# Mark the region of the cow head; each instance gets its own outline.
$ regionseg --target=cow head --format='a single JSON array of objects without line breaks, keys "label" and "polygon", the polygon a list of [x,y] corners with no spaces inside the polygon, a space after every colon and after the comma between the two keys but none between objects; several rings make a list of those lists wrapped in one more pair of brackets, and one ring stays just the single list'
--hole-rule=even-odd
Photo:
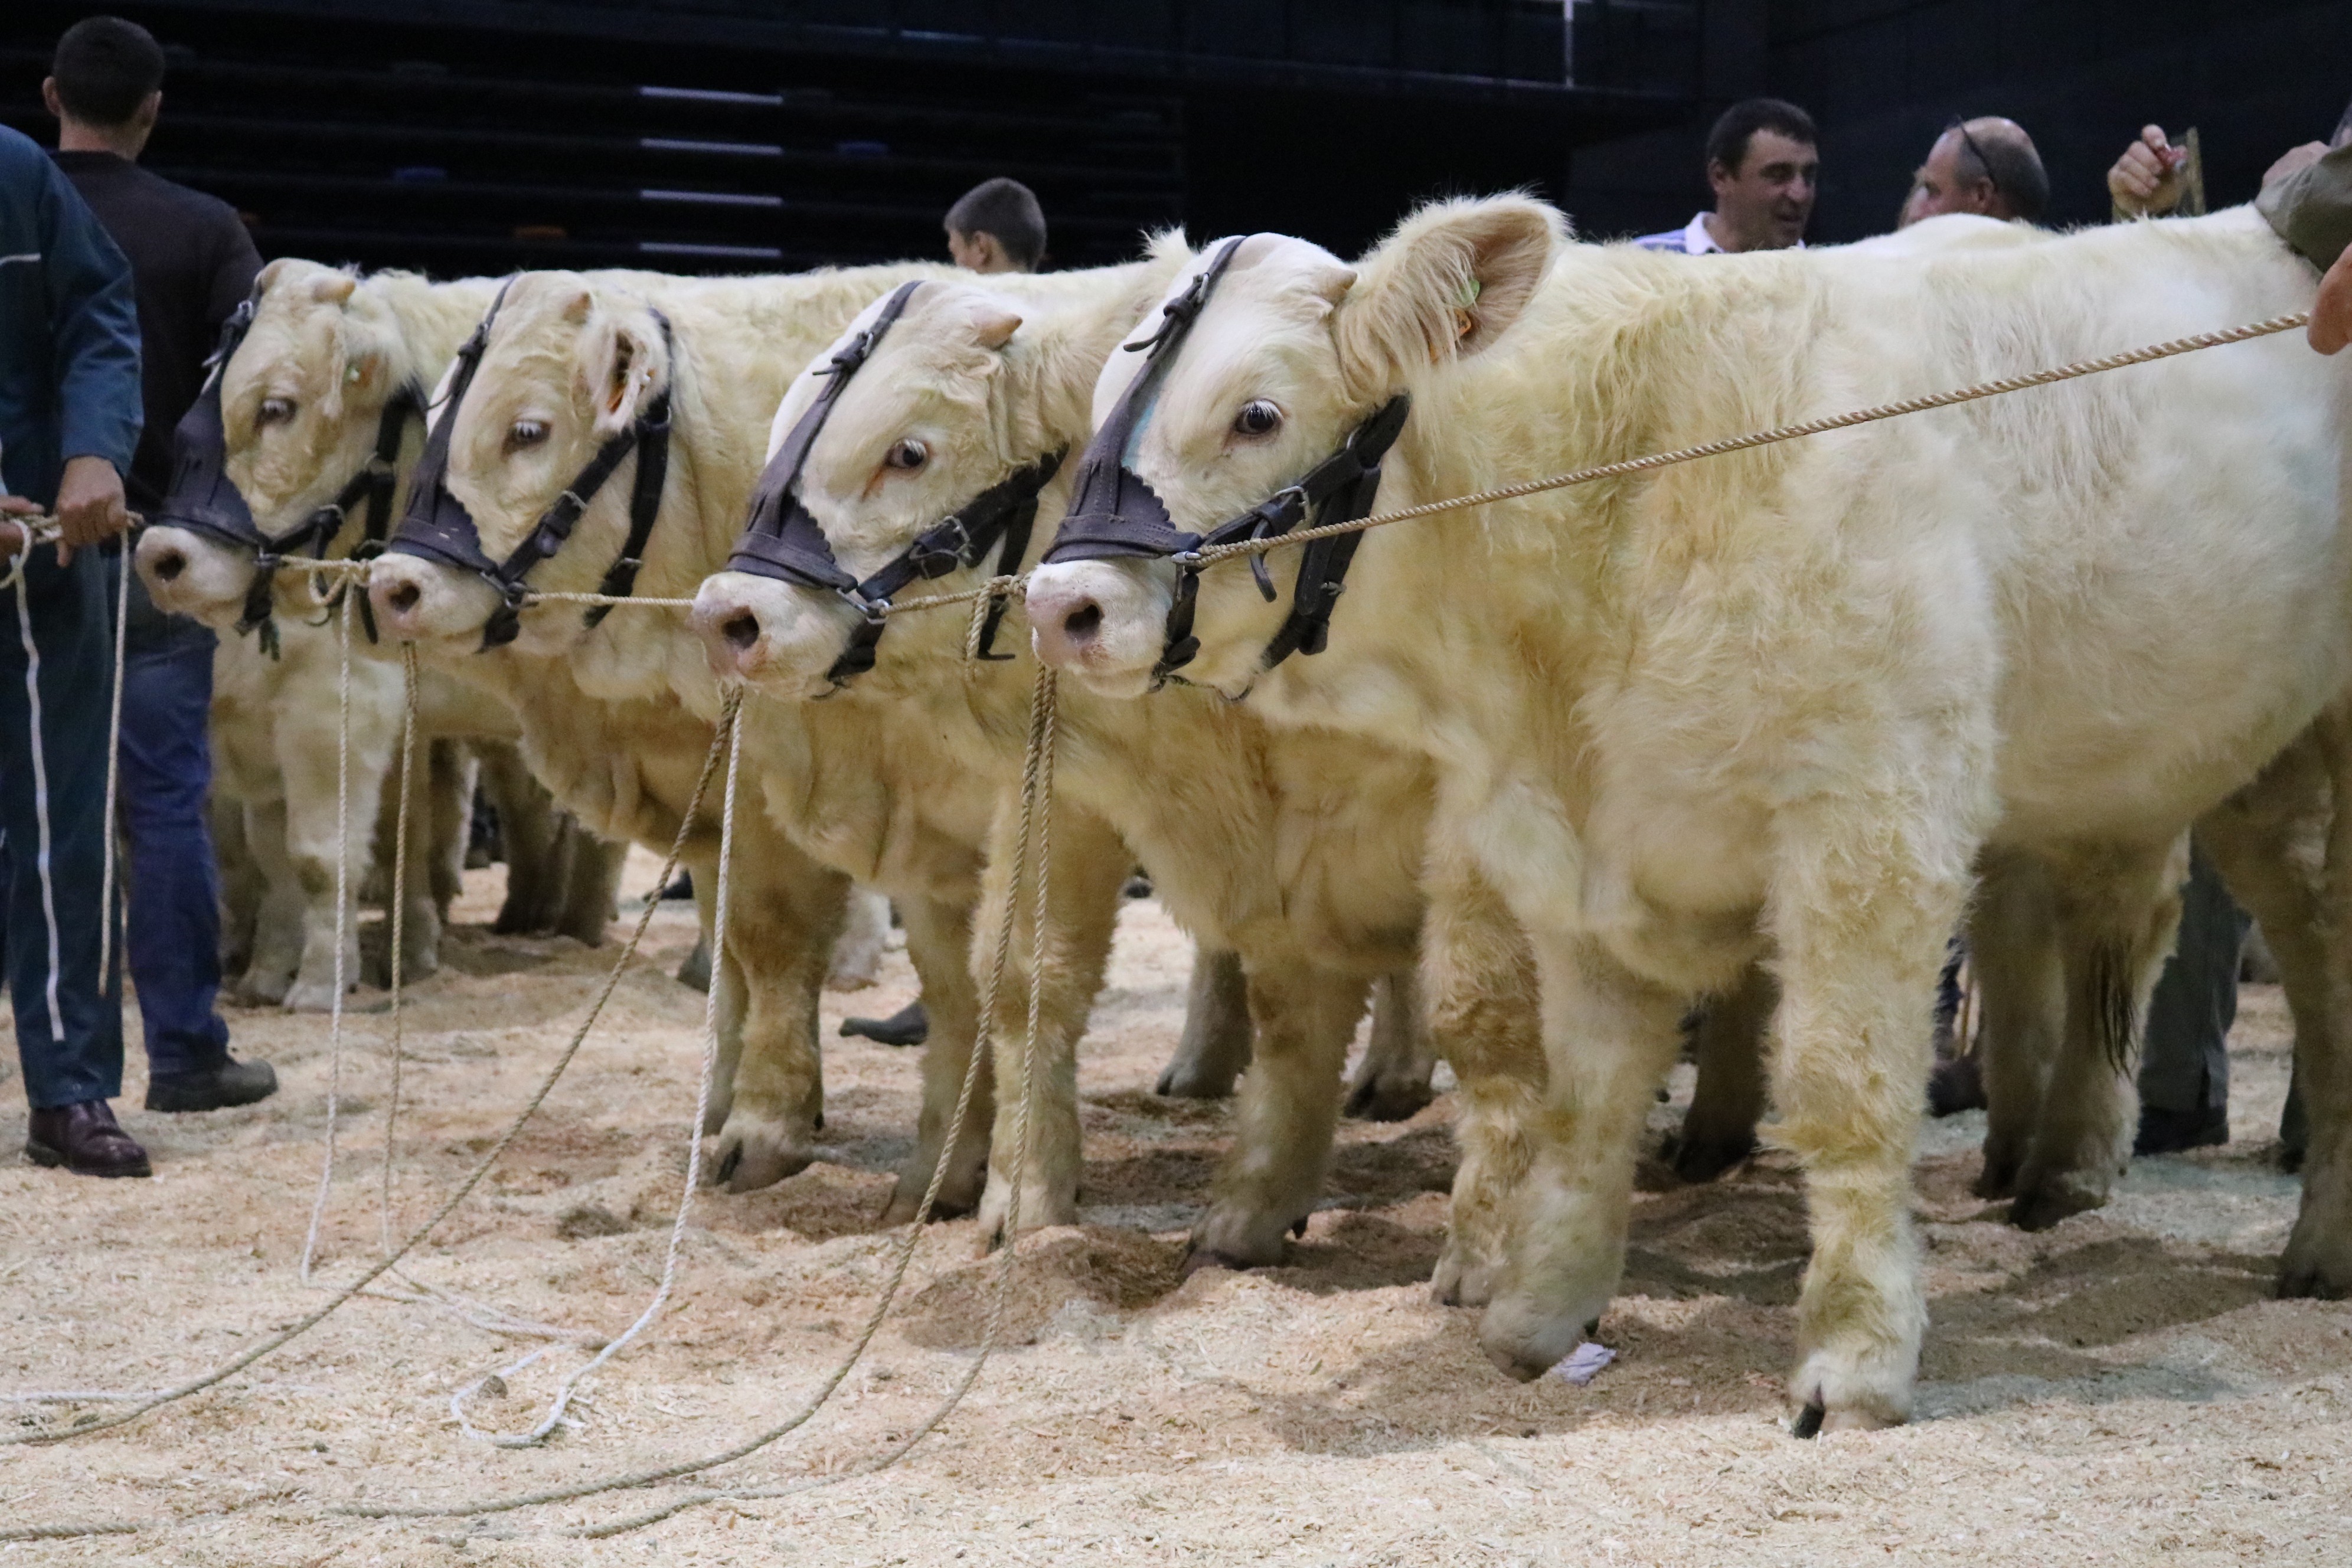
[{"label": "cow head", "polygon": [[[626,431],[669,384],[673,360],[657,319],[646,300],[621,286],[572,273],[542,272],[514,278],[498,309],[471,384],[449,419],[446,489],[470,514],[483,553],[495,562],[507,559],[607,440]],[[379,622],[391,636],[459,652],[479,646],[484,627],[503,601],[484,579],[440,561],[395,552],[380,559],[371,575],[370,596]],[[632,463],[624,463],[618,482],[605,484],[588,502],[563,547],[530,572],[530,587],[541,591],[593,592],[626,539]],[[542,656],[561,655],[584,634],[583,617],[576,605],[524,610],[517,647]]]},{"label": "cow head", "polygon": [[[1024,320],[1012,301],[994,292],[959,283],[931,282],[920,289],[839,393],[801,468],[797,497],[820,527],[839,567],[862,582],[929,529],[1033,459],[1041,442],[1034,411],[992,396],[1005,370],[1006,350]],[[822,697],[863,616],[840,593],[731,569],[705,580],[692,617],[717,675],[742,679],[778,696]],[[772,457],[824,390],[825,367],[876,321],[886,301],[877,301],[790,386],[772,423],[768,448]],[[995,568],[992,551],[976,568],[923,585],[922,592],[949,592]],[[913,640],[908,628],[880,644],[887,651]],[[951,612],[938,612],[951,620],[960,637],[964,621]]]},{"label": "cow head", "polygon": [[[1242,241],[1128,440],[1125,465],[1152,489],[1178,530],[1202,533],[1273,496],[1333,452],[1395,394],[1421,389],[1459,360],[1484,351],[1517,318],[1550,263],[1561,225],[1552,208],[1521,197],[1439,203],[1422,210],[1354,268],[1305,240],[1261,234]],[[1041,566],[1028,586],[1028,612],[1039,657],[1107,696],[1135,696],[1148,689],[1162,654],[1179,569],[1166,559],[1116,557]],[[1244,563],[1233,562],[1202,575],[1192,629],[1202,647],[1184,677],[1231,690],[1246,688],[1258,675],[1262,652],[1289,614],[1286,589],[1266,603]],[[1096,386],[1096,421],[1108,419],[1145,363],[1140,350],[1114,353]],[[1168,295],[1175,300],[1222,247],[1212,247]],[[1269,560],[1274,583],[1287,584],[1284,552]],[[1345,641],[1344,612],[1331,636]]]},{"label": "cow head", "polygon": [[[282,258],[263,269],[252,325],[219,373],[227,472],[263,536],[282,539],[332,500],[372,457],[384,407],[411,374],[402,326],[379,293],[347,271]],[[214,536],[182,527],[156,526],[144,530],[133,558],[158,607],[225,629],[236,623],[254,576],[254,555]]]}]

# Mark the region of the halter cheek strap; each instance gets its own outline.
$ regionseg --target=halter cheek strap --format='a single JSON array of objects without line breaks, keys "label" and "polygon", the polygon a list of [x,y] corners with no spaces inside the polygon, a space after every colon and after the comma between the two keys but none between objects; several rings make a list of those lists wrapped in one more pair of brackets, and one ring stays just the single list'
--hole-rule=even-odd
[{"label": "halter cheek strap", "polygon": [[[1180,531],[1150,486],[1125,464],[1127,452],[1179,351],[1244,240],[1232,238],[1182,292],[1162,307],[1161,320],[1152,334],[1125,348],[1146,353],[1146,362],[1085,451],[1071,510],[1044,558],[1047,563],[1119,558],[1171,560],[1180,569],[1152,683],[1161,684],[1198,655],[1199,642],[1192,633],[1203,549],[1246,540],[1280,537],[1312,517],[1318,525],[1367,517],[1377,497],[1381,461],[1403,427],[1411,399],[1400,392],[1355,429],[1338,450],[1267,500],[1202,534]],[[1328,626],[1360,536],[1348,534],[1314,541],[1303,547],[1289,614],[1261,656],[1261,669],[1270,669],[1292,654],[1318,654],[1328,644]],[[1278,596],[1262,554],[1250,559],[1255,580],[1268,603]]]},{"label": "halter cheek strap", "polygon": [[[821,526],[798,499],[799,481],[806,458],[849,381],[903,313],[921,282],[904,283],[887,298],[874,321],[815,373],[829,381],[770,459],[755,491],[747,526],[730,558],[728,569],[839,595],[860,613],[861,622],[827,676],[836,688],[873,668],[892,596],[910,584],[975,565],[997,547],[999,574],[1013,573],[1025,555],[1041,490],[1058,470],[1065,454],[1057,451],[1025,466],[917,536],[906,548],[861,582],[841,567]],[[982,628],[978,657],[991,660],[1011,658],[991,652],[1004,610],[1003,599],[992,600]]]},{"label": "halter cheek strap", "polygon": [[[275,574],[307,548],[320,560],[356,507],[364,507],[364,538],[352,555],[363,559],[382,550],[396,481],[395,462],[407,419],[423,415],[423,395],[412,383],[398,389],[381,411],[373,453],[331,502],[313,511],[291,532],[274,538],[260,531],[244,498],[226,474],[226,441],[220,391],[226,364],[249,331],[259,300],[259,286],[225,321],[203,391],[174,430],[174,477],[154,523],[194,531],[253,554],[255,570],[236,630],[240,635],[257,631],[259,645],[274,658],[278,652],[273,592]],[[372,642],[375,633],[371,614],[367,630]]]},{"label": "halter cheek strap", "polygon": [[[633,451],[639,458],[630,503],[630,528],[621,552],[602,580],[601,593],[617,598],[630,595],[657,516],[667,471],[671,394],[666,385],[625,431],[606,440],[504,561],[493,561],[483,550],[475,521],[446,486],[448,447],[457,415],[487,349],[488,335],[512,283],[510,279],[458,353],[444,414],[434,427],[413,483],[407,510],[383,552],[416,556],[480,576],[499,593],[500,604],[485,623],[481,646],[485,650],[511,642],[520,633],[520,612],[528,596],[527,577],[531,569],[561,550],[589,505]],[[584,615],[586,626],[598,626],[612,606],[599,604]],[[670,323],[659,310],[653,311],[667,347],[672,343]]]}]

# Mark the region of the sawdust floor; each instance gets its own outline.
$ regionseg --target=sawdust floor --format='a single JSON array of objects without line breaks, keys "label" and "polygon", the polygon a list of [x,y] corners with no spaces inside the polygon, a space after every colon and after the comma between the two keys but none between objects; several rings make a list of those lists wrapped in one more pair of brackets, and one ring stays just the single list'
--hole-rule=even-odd
[{"label": "sawdust floor", "polygon": [[[873,991],[828,998],[825,1159],[765,1193],[702,1195],[667,1321],[590,1384],[574,1428],[539,1450],[498,1451],[459,1435],[450,1394],[532,1349],[423,1306],[362,1300],[228,1385],[82,1442],[0,1452],[0,1527],[64,1520],[137,1521],[138,1534],[0,1545],[0,1562],[239,1565],[1180,1562],[1248,1563],[2042,1562],[2344,1563],[2352,1528],[2352,1306],[2268,1300],[2295,1191],[2270,1164],[2288,1036],[2277,992],[2252,987],[2234,1040],[2238,1142],[2221,1151],[2138,1163],[2112,1206],[2029,1238],[1969,1196],[1981,1117],[1934,1125],[1917,1178],[1934,1306],[1918,1422],[1901,1431],[1796,1442],[1781,1427],[1804,1221],[1790,1171],[1767,1159],[1699,1189],[1646,1167],[1623,1294],[1601,1330],[1620,1358],[1590,1387],[1507,1382],[1479,1353],[1475,1314],[1427,1302],[1451,1166],[1444,1100],[1407,1124],[1347,1127],[1325,1205],[1283,1269],[1177,1279],[1181,1237],[1231,1126],[1227,1107],[1159,1101],[1149,1089],[1179,1029],[1187,947],[1153,904],[1131,903],[1083,1062],[1088,1223],[1024,1245],[1003,1349],[960,1410],[899,1468],[773,1500],[717,1503],[604,1541],[559,1531],[647,1510],[682,1489],[653,1489],[464,1526],[333,1517],[335,1505],[496,1496],[711,1452],[794,1411],[854,1338],[883,1276],[887,1241],[871,1231],[916,1109],[916,1055],[830,1037],[843,1010],[887,1014],[912,994],[902,953]],[[0,1391],[158,1387],[225,1359],[319,1301],[296,1268],[322,1149],[328,1057],[322,1021],[247,1012],[232,1016],[240,1049],[276,1062],[286,1088],[264,1106],[200,1117],[125,1116],[157,1158],[155,1183],[91,1183],[12,1163],[0,1171]],[[529,1318],[611,1333],[633,1319],[656,1283],[690,1107],[701,1000],[667,978],[692,938],[684,905],[667,908],[604,1027],[499,1170],[415,1262],[415,1276]],[[402,1213],[414,1221],[502,1127],[562,1043],[612,950],[492,937],[478,923],[455,930],[444,973],[415,989],[400,1135]],[[971,1361],[993,1278],[969,1222],[940,1225],[920,1245],[899,1312],[829,1406],[798,1433],[719,1474],[738,1486],[784,1488],[854,1468],[923,1418]],[[375,1245],[387,1020],[352,1020],[342,1145],[320,1278],[345,1279]],[[577,1352],[562,1349],[471,1408],[479,1423],[525,1427]],[[472,876],[461,919],[484,921],[499,896],[496,871]],[[12,1080],[0,1133],[13,1150],[23,1127]]]}]

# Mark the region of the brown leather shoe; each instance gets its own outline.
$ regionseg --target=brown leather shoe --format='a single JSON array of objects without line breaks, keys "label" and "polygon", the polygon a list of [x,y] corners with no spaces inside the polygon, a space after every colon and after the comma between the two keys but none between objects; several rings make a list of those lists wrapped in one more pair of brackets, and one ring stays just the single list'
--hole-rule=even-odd
[{"label": "brown leather shoe", "polygon": [[146,1152],[119,1126],[107,1101],[98,1099],[64,1107],[31,1111],[26,1153],[37,1166],[62,1167],[72,1173],[102,1177],[147,1177],[152,1173]]}]

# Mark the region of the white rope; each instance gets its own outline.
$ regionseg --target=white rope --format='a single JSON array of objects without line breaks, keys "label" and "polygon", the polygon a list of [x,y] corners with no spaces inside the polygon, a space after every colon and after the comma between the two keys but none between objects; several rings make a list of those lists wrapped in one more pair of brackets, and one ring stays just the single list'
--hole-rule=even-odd
[{"label": "white rope", "polygon": [[[463,1404],[495,1377],[501,1380],[518,1373],[555,1347],[546,1346],[453,1394],[448,1406],[465,1436],[502,1447],[527,1447],[541,1443],[561,1423],[579,1384],[641,1336],[663,1314],[674,1289],[683,1243],[700,1182],[703,1125],[712,1093],[719,1047],[719,1011],[723,986],[715,976],[705,993],[703,1050],[693,1116],[688,1127],[688,1163],[656,1294],[635,1321],[618,1336],[608,1342],[584,1364],[563,1379],[543,1416],[526,1432],[508,1433],[478,1428],[467,1417]],[[717,963],[722,963],[730,929],[731,859],[741,747],[740,731],[743,689],[740,685],[729,689],[719,721],[729,752],[722,801],[721,837],[715,882],[711,945]]]},{"label": "white rope", "polygon": [[335,910],[330,1030],[330,1072],[326,1112],[325,1148],[317,1188],[298,1270],[299,1282],[309,1287],[324,1215],[329,1200],[336,1155],[342,1062],[342,1028],[346,985],[345,955],[348,931],[350,661],[350,637],[353,601],[347,594],[338,615],[337,843],[334,882]]},{"label": "white rope", "polygon": [[[396,811],[388,947],[390,994],[391,1068],[381,1176],[380,1234],[382,1249],[389,1254],[393,1247],[393,1223],[395,1206],[396,1130],[401,1100],[404,1050],[404,919],[416,704],[416,670],[415,644],[402,643],[404,702],[398,759]],[[352,595],[343,595],[348,605]]]},{"label": "white rope", "polygon": [[127,538],[117,559],[118,572],[105,790],[101,889],[101,948],[97,984],[100,996],[107,994],[112,964],[116,907],[119,896],[117,881],[117,806],[129,587],[132,567],[131,553]]}]

